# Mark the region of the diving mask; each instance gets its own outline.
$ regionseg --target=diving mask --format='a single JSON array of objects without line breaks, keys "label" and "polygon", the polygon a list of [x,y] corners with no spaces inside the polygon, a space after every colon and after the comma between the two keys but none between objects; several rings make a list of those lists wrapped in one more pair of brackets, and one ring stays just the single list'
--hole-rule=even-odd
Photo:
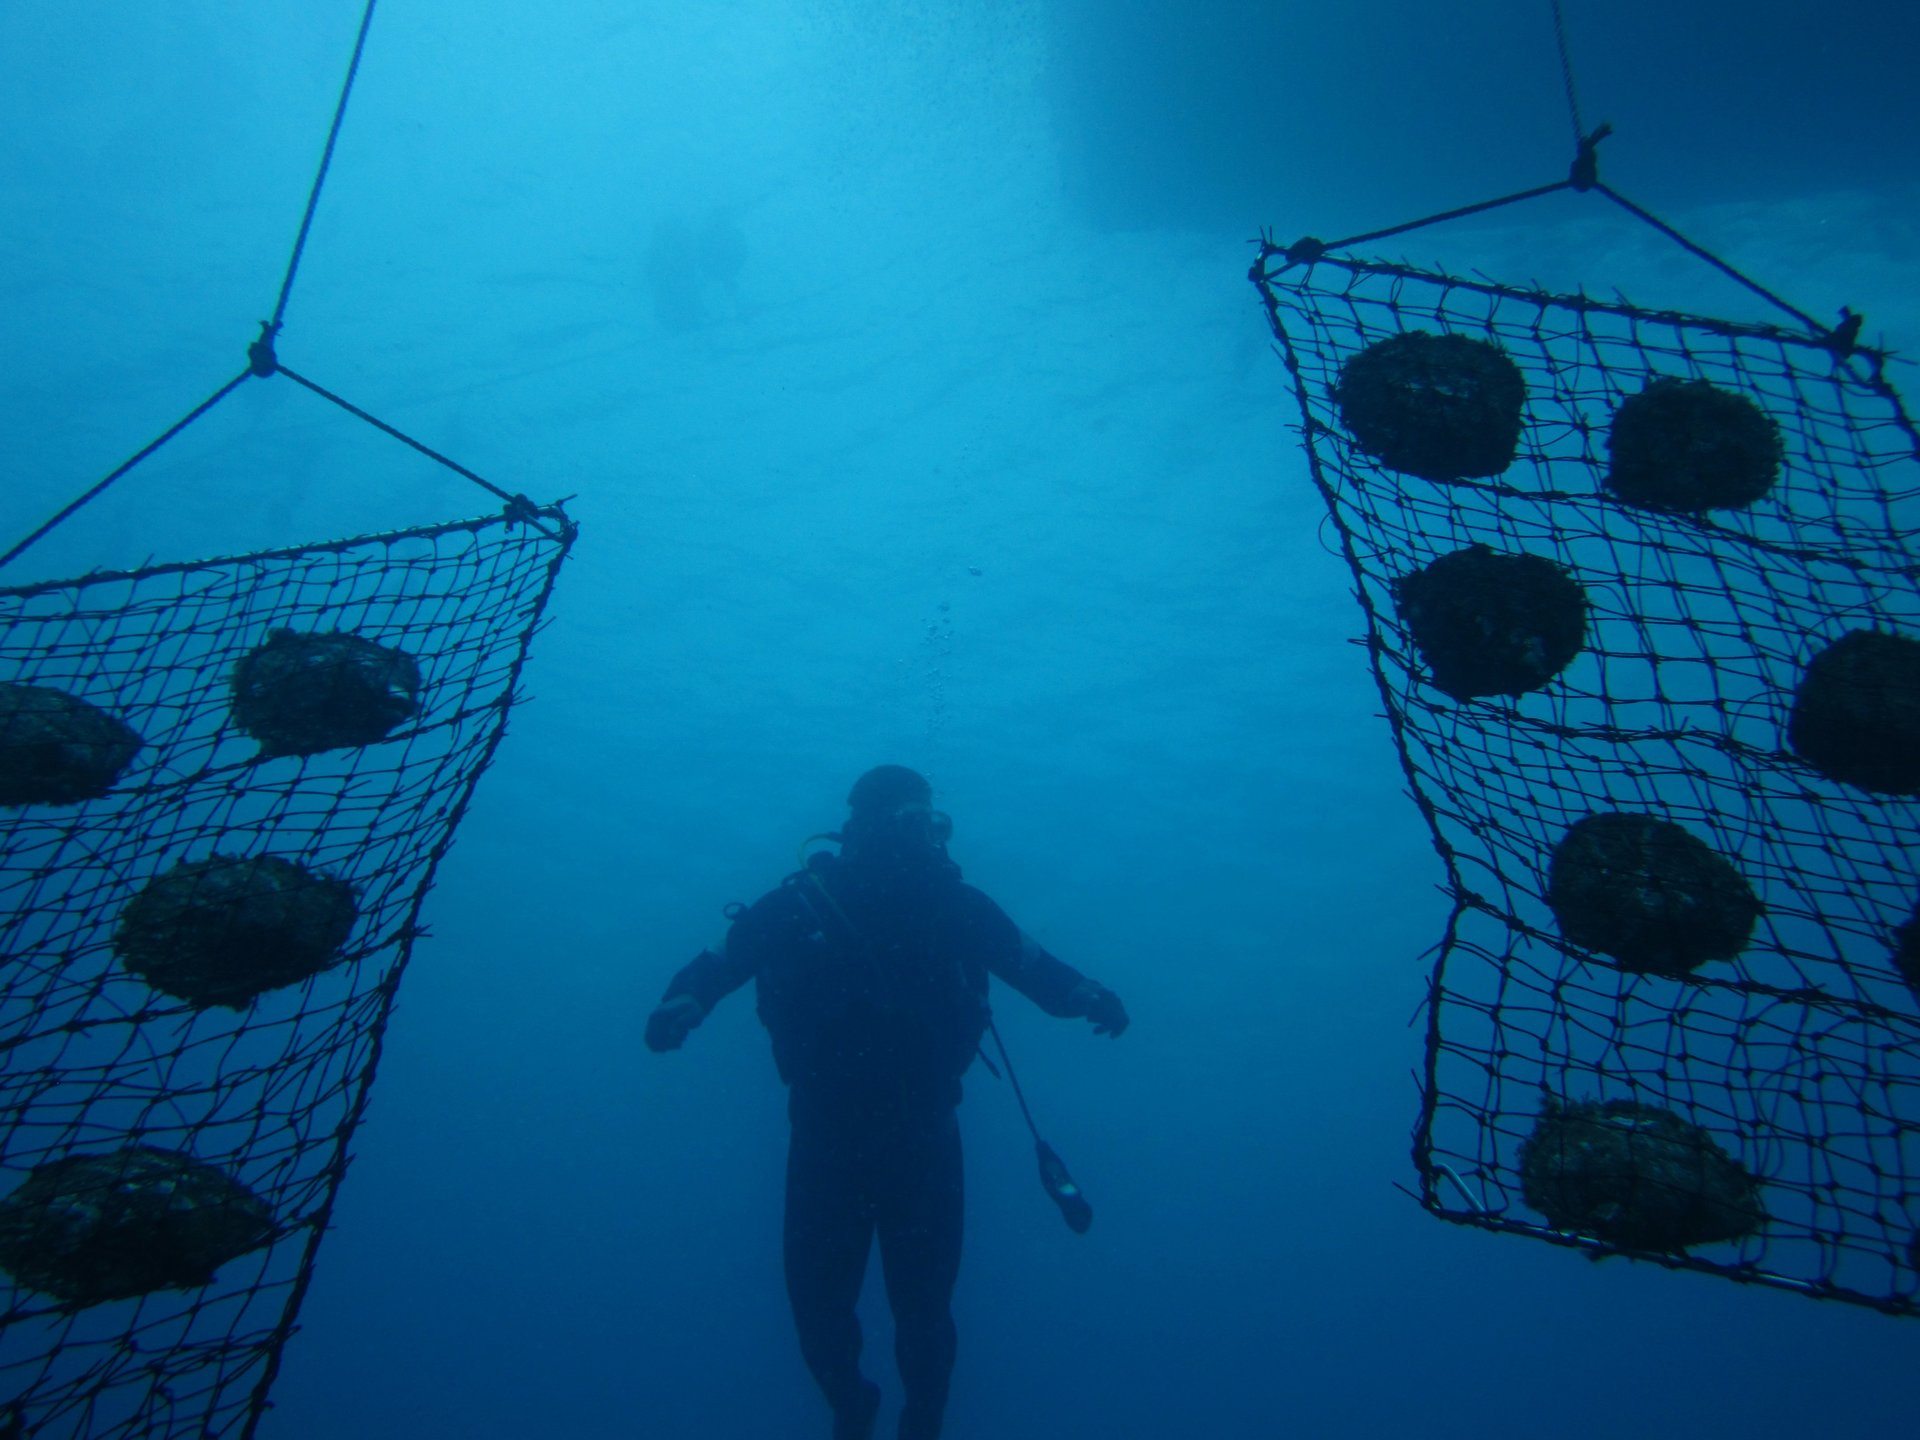
[{"label": "diving mask", "polygon": [[889,817],[890,828],[899,841],[936,850],[944,849],[952,838],[953,824],[950,816],[923,803],[909,803],[894,810]]}]

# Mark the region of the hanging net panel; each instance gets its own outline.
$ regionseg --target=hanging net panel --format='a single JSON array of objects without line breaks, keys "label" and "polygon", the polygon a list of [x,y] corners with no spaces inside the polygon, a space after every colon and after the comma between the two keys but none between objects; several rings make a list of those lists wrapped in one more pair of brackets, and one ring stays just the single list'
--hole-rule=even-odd
[{"label": "hanging net panel", "polygon": [[0,1281],[0,1437],[223,1437],[251,1435],[312,1270],[435,870],[503,733],[532,638],[576,531],[561,511],[518,508],[498,517],[323,545],[0,590]]},{"label": "hanging net panel", "polygon": [[1266,244],[1253,273],[1298,396],[1305,450],[1365,617],[1366,643],[1411,794],[1431,828],[1453,904],[1431,980],[1423,1105],[1414,1143],[1424,1205],[1448,1219],[1914,1315],[1920,1307],[1920,551],[1920,477],[1914,429],[1883,374],[1884,357],[1839,338],[1693,317],[1336,257],[1306,241],[1291,253]]}]

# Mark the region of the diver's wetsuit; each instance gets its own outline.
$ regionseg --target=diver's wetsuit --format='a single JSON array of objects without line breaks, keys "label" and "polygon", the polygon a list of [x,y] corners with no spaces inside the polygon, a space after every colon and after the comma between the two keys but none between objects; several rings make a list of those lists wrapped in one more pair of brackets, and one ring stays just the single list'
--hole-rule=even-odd
[{"label": "diver's wetsuit", "polygon": [[997,976],[1056,1017],[1085,1013],[1074,997],[1085,977],[1038,946],[947,860],[914,876],[876,870],[823,854],[737,917],[722,955],[706,951],[673,978],[665,998],[690,994],[705,1011],[752,977],[781,1076],[790,1087],[791,1135],[784,1235],[786,1279],[805,1361],[837,1415],[857,1414],[866,1401],[859,1367],[861,1333],[855,1312],[870,1247],[877,1234],[896,1331],[898,1364],[906,1397],[902,1436],[937,1437],[956,1348],[950,1300],[958,1269],[963,1220],[962,1156],[955,1107],[987,1022],[988,975]]}]

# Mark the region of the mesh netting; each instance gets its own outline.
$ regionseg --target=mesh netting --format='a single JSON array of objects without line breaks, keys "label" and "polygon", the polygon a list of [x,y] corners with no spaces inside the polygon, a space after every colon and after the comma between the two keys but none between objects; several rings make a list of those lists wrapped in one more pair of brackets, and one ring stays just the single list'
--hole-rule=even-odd
[{"label": "mesh netting", "polygon": [[530,641],[575,532],[559,511],[525,513],[314,547],[0,590],[0,803],[7,804],[0,861],[0,1262],[10,1283],[0,1293],[0,1433],[58,1437],[225,1437],[251,1434],[307,1284],[436,865],[502,735]]},{"label": "mesh netting", "polygon": [[1914,848],[1920,814],[1920,573],[1912,541],[1920,496],[1915,433],[1874,354],[1789,333],[1316,255],[1298,264],[1266,246],[1254,273],[1301,404],[1308,461],[1357,584],[1372,661],[1413,796],[1432,828],[1455,902],[1433,975],[1423,1109],[1414,1144],[1425,1205],[1448,1218],[1916,1315],[1920,1272],[1920,926],[1904,930],[1920,899]]}]

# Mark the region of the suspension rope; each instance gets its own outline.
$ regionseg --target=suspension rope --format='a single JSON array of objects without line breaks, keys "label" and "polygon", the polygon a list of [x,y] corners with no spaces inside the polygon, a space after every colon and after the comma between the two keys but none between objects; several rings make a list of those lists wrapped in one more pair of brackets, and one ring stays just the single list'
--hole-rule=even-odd
[{"label": "suspension rope", "polygon": [[15,545],[0,557],[0,567],[8,564],[84,506],[104,492],[116,481],[214,407],[250,376],[252,370],[243,370],[180,420]]},{"label": "suspension rope", "polygon": [[305,377],[281,365],[274,348],[337,143],[378,1],[367,0],[348,68],[271,319],[260,323],[260,335],[248,346],[248,368],[0,557],[0,567],[5,566],[228,396],[246,379],[284,374],[297,383],[464,478],[476,484],[504,502],[510,523],[529,523],[551,538],[556,538],[535,518],[541,508],[524,495],[507,491]]},{"label": "suspension rope", "polygon": [[291,291],[334,152],[371,25],[377,0],[368,0],[359,29],[346,77],[340,94],[319,165],[310,193],[271,321],[266,322],[266,336],[270,339],[282,326]]},{"label": "suspension rope", "polygon": [[1571,187],[1572,182],[1564,180],[1493,199],[1459,207],[1404,223],[1328,242],[1306,237],[1283,249],[1263,240],[1263,253],[1282,253],[1289,263],[1303,263],[1318,259],[1327,252],[1345,249],[1433,225],[1541,197]]},{"label": "suspension rope", "polygon": [[1850,328],[1857,336],[1858,330],[1851,312],[1843,312],[1843,327],[1837,331],[1824,326],[1802,311],[1682,234],[1673,227],[1604,184],[1596,181],[1592,188],[1711,266],[1805,325],[1813,333],[1840,339],[1851,339],[1843,333]]},{"label": "suspension rope", "polygon": [[[1865,318],[1848,307],[1841,307],[1839,324],[1828,327],[1680,232],[1677,228],[1600,182],[1597,175],[1597,146],[1613,132],[1610,124],[1603,124],[1579,139],[1568,179],[1329,242],[1308,235],[1284,247],[1263,234],[1249,277],[1258,285],[1287,267],[1317,262],[1330,253],[1568,190],[1579,192],[1596,191],[1662,235],[1801,324],[1840,359],[1864,354],[1877,375],[1887,356],[1858,342]],[[1284,263],[1270,271],[1269,262],[1277,257]]]},{"label": "suspension rope", "polygon": [[276,365],[276,371],[308,390],[482,488],[506,503],[511,511],[518,511],[523,519],[526,513],[538,508],[526,496],[509,492],[320,385],[316,382],[283,365]]},{"label": "suspension rope", "polygon": [[1566,32],[1561,0],[1551,0],[1555,33],[1564,86],[1576,147],[1580,146],[1587,137],[1580,113]]}]

